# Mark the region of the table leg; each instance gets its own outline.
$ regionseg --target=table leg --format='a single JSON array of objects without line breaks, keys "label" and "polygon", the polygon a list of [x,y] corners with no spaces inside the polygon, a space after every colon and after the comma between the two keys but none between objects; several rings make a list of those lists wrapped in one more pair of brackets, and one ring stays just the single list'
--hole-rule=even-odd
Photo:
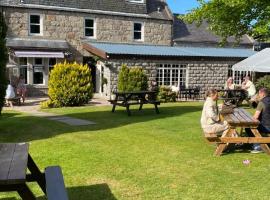
[{"label": "table leg", "polygon": [[[266,153],[270,155],[270,149],[268,145],[266,144],[260,144],[262,150]],[[251,130],[255,137],[262,137],[258,130],[256,129],[258,128],[251,128]]]},{"label": "table leg", "polygon": [[46,193],[46,188],[45,177],[43,173],[41,173],[41,172],[30,155],[29,153],[28,155],[28,161],[27,166],[29,170],[31,173],[31,175],[33,178],[38,184],[44,193],[45,195]]},{"label": "table leg", "polygon": [[[220,156],[229,144],[230,143],[223,144],[225,143],[220,143],[222,144],[218,144],[217,149],[216,147],[215,155]],[[233,135],[231,134],[235,132],[235,129],[231,129],[231,127],[227,132],[223,133],[224,134],[220,137],[229,137]]]},{"label": "table leg", "polygon": [[27,185],[26,184],[22,184],[21,186],[20,184],[20,187],[17,191],[20,196],[23,200],[36,200],[35,196],[34,195]]},{"label": "table leg", "polygon": [[140,110],[142,110],[143,104],[141,102],[139,109]]},{"label": "table leg", "polygon": [[157,104],[154,104],[155,108],[157,114],[159,114],[159,110]]},{"label": "table leg", "polygon": [[129,105],[126,105],[126,109],[129,117],[130,115],[131,117],[131,111],[130,113]]},{"label": "table leg", "polygon": [[115,112],[115,109],[116,105],[114,104],[113,103],[112,112]]}]

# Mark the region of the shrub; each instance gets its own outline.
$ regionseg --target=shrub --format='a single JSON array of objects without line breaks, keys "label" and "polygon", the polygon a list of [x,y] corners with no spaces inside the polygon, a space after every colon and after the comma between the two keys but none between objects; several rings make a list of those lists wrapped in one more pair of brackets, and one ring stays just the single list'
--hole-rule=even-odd
[{"label": "shrub", "polygon": [[270,75],[267,75],[263,77],[258,79],[255,84],[256,85],[256,89],[259,90],[261,88],[268,88],[270,91]]},{"label": "shrub", "polygon": [[4,19],[3,13],[1,11],[0,16],[0,114],[1,116],[1,112],[4,105],[6,90],[7,86],[6,73],[5,75],[6,69],[6,65],[8,58],[7,50],[6,46],[6,42],[5,38],[6,38],[7,27],[5,22]]},{"label": "shrub", "polygon": [[119,73],[118,84],[118,91],[138,91],[147,90],[148,88],[148,84],[147,79],[148,81],[147,75],[146,75],[141,67],[135,67],[129,68],[125,65],[123,65]]},{"label": "shrub", "polygon": [[160,86],[159,89],[158,96],[158,100],[162,102],[174,102],[176,101],[177,93],[172,91],[172,89],[170,87],[166,86]]},{"label": "shrub", "polygon": [[65,62],[56,64],[51,72],[49,82],[49,87],[48,94],[52,102],[52,103],[46,102],[51,106],[53,103],[53,107],[72,106],[77,106],[82,105],[88,103],[91,98],[92,98],[93,92],[91,81],[91,75],[90,70],[87,65],[77,64],[76,62],[70,63]]}]

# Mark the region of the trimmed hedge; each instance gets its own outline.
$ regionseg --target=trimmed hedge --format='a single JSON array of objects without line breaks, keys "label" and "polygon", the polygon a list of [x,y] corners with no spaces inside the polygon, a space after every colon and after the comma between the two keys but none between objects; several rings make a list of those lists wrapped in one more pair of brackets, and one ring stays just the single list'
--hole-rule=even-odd
[{"label": "trimmed hedge", "polygon": [[146,75],[141,67],[133,67],[129,68],[125,65],[122,65],[122,66],[119,73],[118,80],[118,91],[140,91],[147,90],[148,88],[148,80],[147,75]]},{"label": "trimmed hedge", "polygon": [[91,75],[89,67],[86,65],[79,64],[75,62],[71,63],[63,62],[65,63],[60,63],[56,64],[51,72],[49,82],[49,87],[48,94],[50,98],[50,101],[43,103],[43,107],[53,107],[74,106],[79,106],[85,104],[89,102],[93,95],[93,86],[91,82]]},{"label": "trimmed hedge", "polygon": [[0,12],[0,116],[4,105],[6,92],[7,85],[6,74],[6,66],[8,59],[7,49],[6,46],[6,42],[5,37],[6,39],[7,28],[6,24],[4,20],[4,17],[2,12]]}]

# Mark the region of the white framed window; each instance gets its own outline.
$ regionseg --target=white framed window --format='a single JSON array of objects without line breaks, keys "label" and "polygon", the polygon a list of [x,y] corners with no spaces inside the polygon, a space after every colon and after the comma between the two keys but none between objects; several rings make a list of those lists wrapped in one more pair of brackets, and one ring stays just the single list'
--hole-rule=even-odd
[{"label": "white framed window", "polygon": [[37,84],[41,85],[44,84],[44,69],[43,58],[34,58],[33,73],[33,84]]},{"label": "white framed window", "polygon": [[29,14],[29,35],[43,35],[43,19],[41,15],[39,14]]},{"label": "white framed window", "polygon": [[243,79],[245,76],[249,76],[252,77],[252,72],[248,71],[234,71],[233,74],[233,79],[235,84],[240,85],[242,84]]},{"label": "white framed window", "polygon": [[143,41],[144,39],[144,24],[141,22],[134,22],[133,27],[133,39],[136,41]]},{"label": "white framed window", "polygon": [[27,58],[25,57],[20,57],[19,60],[19,75],[22,75],[25,81],[25,84],[28,84],[27,70],[28,66]]},{"label": "white framed window", "polygon": [[84,36],[90,38],[96,38],[96,23],[95,19],[91,18],[85,18],[84,21]]},{"label": "white framed window", "polygon": [[186,86],[187,74],[187,65],[185,64],[160,64],[158,68],[158,74],[157,79],[158,85],[173,86],[177,86],[178,88],[181,84],[181,86]]}]

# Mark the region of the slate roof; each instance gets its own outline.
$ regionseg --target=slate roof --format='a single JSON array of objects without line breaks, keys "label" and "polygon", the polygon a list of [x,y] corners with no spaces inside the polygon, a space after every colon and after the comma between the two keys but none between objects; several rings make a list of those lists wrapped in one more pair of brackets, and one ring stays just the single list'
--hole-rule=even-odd
[{"label": "slate roof", "polygon": [[68,43],[64,40],[52,40],[42,39],[24,38],[7,38],[6,45],[7,47],[15,49],[47,49],[62,50],[69,49],[69,47]]},{"label": "slate roof", "polygon": [[[172,19],[172,16],[167,6],[167,3],[162,0],[146,0],[146,3],[138,3],[130,2],[127,0],[23,0],[23,3],[20,3],[20,0],[0,0],[0,5],[6,5],[10,6],[15,5],[25,6],[30,5],[43,6],[53,6],[57,7],[70,8],[84,9],[93,10],[107,11],[123,13],[138,14],[147,15],[152,18],[165,19]],[[53,9],[52,7],[49,8]]]},{"label": "slate roof", "polygon": [[212,48],[190,47],[168,46],[143,45],[126,44],[106,43],[100,43],[86,42],[84,43],[95,48],[96,49],[109,55],[130,55],[153,56],[166,56],[179,57],[183,56],[192,57],[216,57],[237,58],[245,58],[257,53],[250,49],[236,48]]},{"label": "slate roof", "polygon": [[[177,18],[178,14],[174,14],[174,30],[173,41],[174,41],[179,44],[183,43],[187,44],[188,43],[198,43],[211,44],[218,45],[218,44],[221,40],[221,38],[215,35],[209,30],[207,29],[209,25],[205,22],[202,23],[201,26],[197,27],[195,23],[190,24],[186,23],[181,20]],[[252,46],[253,45],[253,41],[246,35],[244,35],[241,40],[240,45],[248,45]],[[228,43],[232,45],[236,41],[231,37],[229,38],[228,39]]]}]

